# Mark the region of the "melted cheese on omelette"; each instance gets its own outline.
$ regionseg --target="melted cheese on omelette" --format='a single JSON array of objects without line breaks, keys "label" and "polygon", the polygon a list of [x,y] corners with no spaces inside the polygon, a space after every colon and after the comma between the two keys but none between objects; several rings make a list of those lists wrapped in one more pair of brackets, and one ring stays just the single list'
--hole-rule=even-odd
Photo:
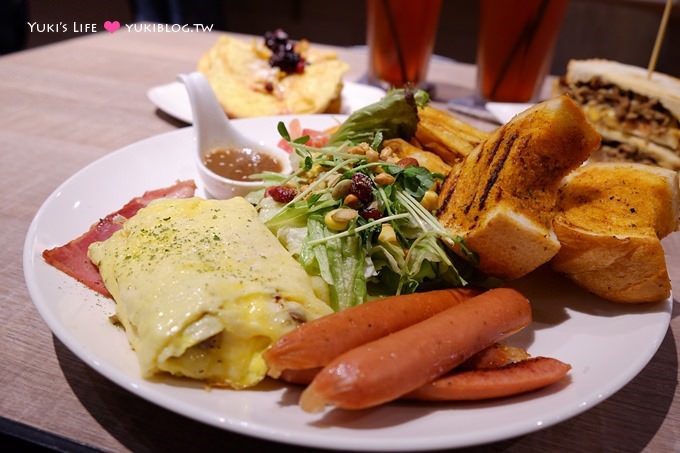
[{"label": "melted cheese on omelette", "polygon": [[106,286],[116,301],[117,314],[138,357],[142,373],[146,377],[162,372],[203,380],[211,384],[242,388],[258,383],[267,373],[262,353],[270,344],[302,322],[330,313],[331,309],[315,295],[311,279],[258,218],[255,209],[241,197],[228,200],[192,199],[158,199],[125,222],[124,227],[107,240],[90,245],[89,256],[98,267]]}]

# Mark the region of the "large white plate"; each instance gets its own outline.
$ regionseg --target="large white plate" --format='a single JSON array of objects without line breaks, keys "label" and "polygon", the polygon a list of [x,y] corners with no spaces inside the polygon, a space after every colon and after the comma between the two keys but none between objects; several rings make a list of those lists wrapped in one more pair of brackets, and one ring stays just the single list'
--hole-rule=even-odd
[{"label": "large white plate", "polygon": [[493,116],[502,124],[509,122],[513,117],[534,105],[531,103],[518,103],[496,102],[487,102],[484,107],[493,114]]},{"label": "large white plate", "polygon": [[[670,321],[671,300],[652,305],[632,306],[607,303],[581,291],[545,269],[516,284],[533,302],[535,323],[512,338],[511,344],[527,347],[531,354],[553,356],[571,364],[570,381],[524,396],[481,403],[434,404],[397,402],[376,409],[356,412],[330,411],[320,415],[305,414],[297,405],[298,389],[268,382],[254,390],[203,389],[201,385],[168,378],[151,381],[140,378],[139,367],[122,331],[111,325],[107,317],[114,310],[112,302],[99,296],[45,263],[41,257],[42,250],[64,243],[86,231],[92,223],[147,190],[170,185],[178,179],[198,177],[191,156],[192,130],[185,128],[136,143],[114,152],[79,171],[54,191],[38,211],[27,234],[24,253],[24,270],[28,288],[38,310],[55,335],[82,360],[115,383],[144,398],[168,409],[214,426],[248,435],[287,443],[328,448],[395,451],[467,446],[499,440],[545,428],[591,408],[624,386],[646,365],[660,345]],[[277,119],[259,118],[233,122],[245,133],[274,143],[278,139],[275,129]],[[333,116],[309,116],[301,119],[306,127],[327,127],[339,120]]]},{"label": "large white plate", "polygon": [[[147,96],[152,103],[161,110],[170,115],[187,123],[192,124],[192,113],[187,92],[183,84],[179,82],[172,82],[167,84],[153,87],[147,91]],[[365,106],[378,101],[385,95],[385,91],[377,87],[368,85],[345,81],[344,84],[341,97],[341,114],[348,114]]]}]

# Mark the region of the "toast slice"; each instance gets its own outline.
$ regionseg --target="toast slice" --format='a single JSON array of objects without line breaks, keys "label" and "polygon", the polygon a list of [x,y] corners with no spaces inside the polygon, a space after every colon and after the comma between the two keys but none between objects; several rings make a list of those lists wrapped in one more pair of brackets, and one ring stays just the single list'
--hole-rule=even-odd
[{"label": "toast slice", "polygon": [[483,142],[449,175],[440,194],[439,221],[453,234],[463,237],[468,247],[479,255],[481,270],[489,275],[507,279],[519,278],[550,260],[557,252],[560,245],[552,229],[552,224],[558,188],[563,177],[584,162],[599,145],[600,137],[587,121],[581,109],[568,96],[561,96],[537,105],[518,115]]},{"label": "toast slice", "polygon": [[565,179],[559,193],[558,210],[553,222],[555,232],[562,246],[551,262],[552,269],[565,274],[577,284],[608,300],[631,303],[655,302],[669,297],[671,288],[663,251],[660,239],[676,230],[678,225],[678,173],[671,170],[636,163],[594,163],[576,170]]}]

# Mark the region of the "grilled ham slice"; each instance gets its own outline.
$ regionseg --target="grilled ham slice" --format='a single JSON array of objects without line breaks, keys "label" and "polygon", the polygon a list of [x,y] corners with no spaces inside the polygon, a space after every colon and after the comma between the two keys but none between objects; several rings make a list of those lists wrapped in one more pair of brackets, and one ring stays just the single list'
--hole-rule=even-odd
[{"label": "grilled ham slice", "polygon": [[135,197],[117,211],[109,214],[92,225],[89,230],[66,244],[42,251],[42,256],[46,262],[82,283],[97,292],[107,297],[112,297],[104,284],[98,269],[90,260],[87,254],[89,245],[95,242],[107,240],[115,231],[120,230],[124,221],[132,217],[142,208],[147,206],[151,201],[161,198],[188,198],[194,196],[196,186],[193,180],[179,181],[172,186],[145,192],[142,196]]},{"label": "grilled ham slice", "polygon": [[481,270],[489,275],[509,279],[519,278],[550,260],[557,252],[560,245],[552,229],[552,222],[558,188],[563,177],[584,162],[599,145],[600,137],[587,121],[581,109],[566,95],[539,104],[522,113],[495,132],[466,157],[462,163],[449,175],[440,194],[439,221],[453,234],[464,238],[468,247],[479,255]]}]

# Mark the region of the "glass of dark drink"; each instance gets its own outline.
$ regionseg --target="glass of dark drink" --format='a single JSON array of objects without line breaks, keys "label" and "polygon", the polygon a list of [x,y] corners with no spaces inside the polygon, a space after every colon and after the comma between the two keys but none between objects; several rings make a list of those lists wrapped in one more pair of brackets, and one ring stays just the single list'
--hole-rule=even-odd
[{"label": "glass of dark drink", "polygon": [[433,49],[441,6],[441,0],[367,0],[367,41],[369,53],[369,82],[386,88],[404,86],[408,84],[418,87],[424,84],[431,55]]},{"label": "glass of dark drink", "polygon": [[549,71],[554,47],[567,5],[568,0],[480,0],[480,24],[477,54],[477,88],[479,97],[484,101],[511,102],[530,102],[537,101],[546,75]]}]

